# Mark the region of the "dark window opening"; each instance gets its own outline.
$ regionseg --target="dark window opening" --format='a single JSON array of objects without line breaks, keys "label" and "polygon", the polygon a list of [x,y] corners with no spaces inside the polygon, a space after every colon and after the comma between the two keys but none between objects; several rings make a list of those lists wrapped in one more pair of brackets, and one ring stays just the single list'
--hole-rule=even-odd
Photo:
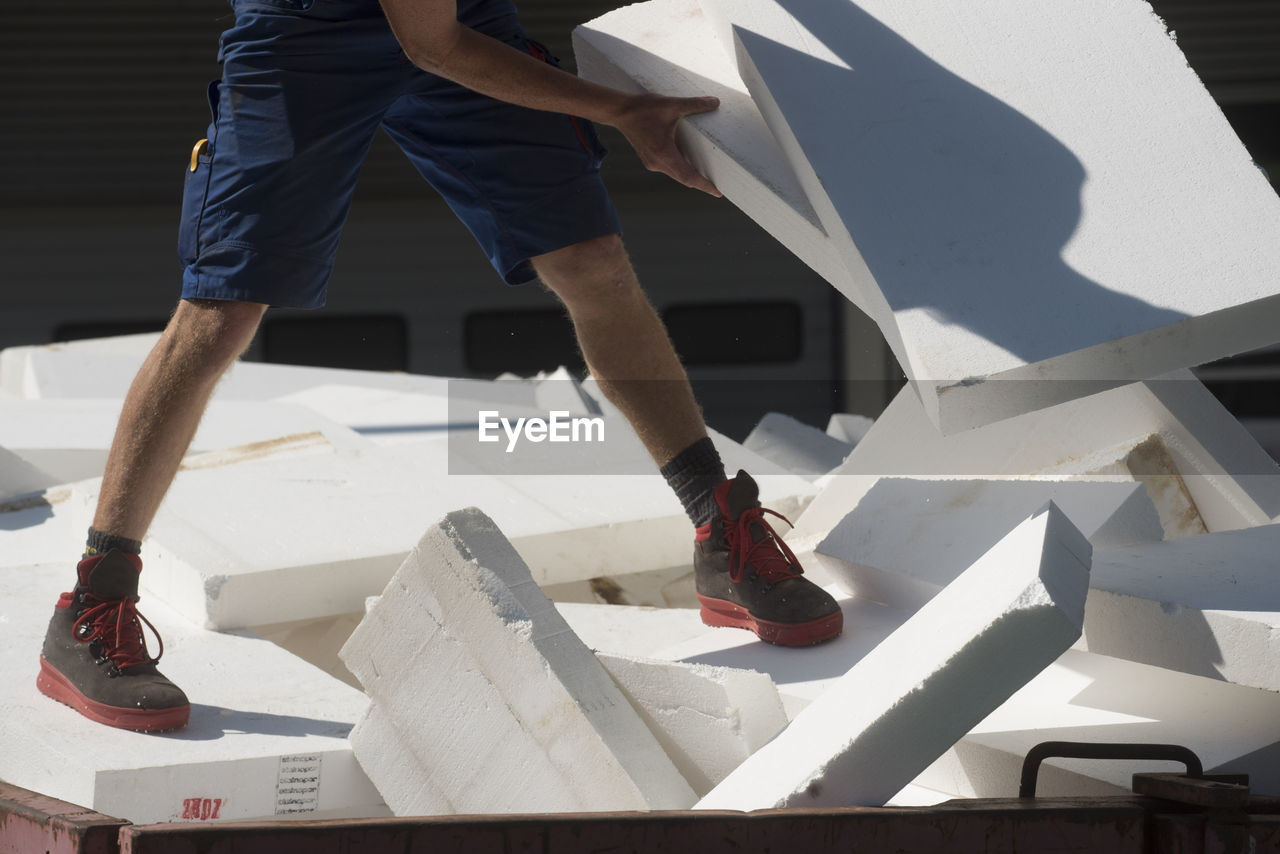
[{"label": "dark window opening", "polygon": [[1260,378],[1254,379],[1218,380],[1208,379],[1203,380],[1205,386],[1231,414],[1238,418],[1280,418],[1280,380]]},{"label": "dark window opening", "polygon": [[663,311],[664,321],[682,361],[689,367],[795,362],[803,356],[803,315],[799,303],[783,301],[676,305]]},{"label": "dark window opening", "polygon": [[268,318],[264,323],[260,335],[263,361],[271,363],[366,370],[403,371],[409,367],[408,325],[403,317],[396,315],[338,315],[340,316]]},{"label": "dark window opening", "polygon": [[53,341],[58,342],[159,332],[165,328],[168,320],[160,319],[145,319],[141,320],[113,320],[63,323],[54,328]]},{"label": "dark window opening", "polygon": [[475,312],[464,319],[464,354],[466,369],[475,376],[491,377],[506,372],[526,377],[565,366],[576,373],[582,373],[585,367],[577,346],[571,322],[561,309],[531,309]]},{"label": "dark window opening", "polygon": [[1231,414],[1238,418],[1280,418],[1280,348],[1269,347],[1214,361],[1198,369],[1196,373],[1207,388]]}]

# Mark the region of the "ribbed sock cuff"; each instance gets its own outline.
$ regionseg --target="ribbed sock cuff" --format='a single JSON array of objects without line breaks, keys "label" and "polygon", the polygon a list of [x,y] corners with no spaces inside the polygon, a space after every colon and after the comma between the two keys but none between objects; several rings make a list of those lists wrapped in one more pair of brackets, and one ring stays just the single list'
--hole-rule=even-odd
[{"label": "ribbed sock cuff", "polygon": [[704,437],[691,445],[662,467],[660,471],[677,496],[694,526],[699,527],[708,523],[720,513],[714,497],[714,488],[726,479],[724,467],[717,450],[709,437]]},{"label": "ribbed sock cuff", "polygon": [[141,541],[126,538],[89,527],[84,556],[88,557],[104,553],[112,549],[116,549],[134,555],[139,555],[141,550]]}]

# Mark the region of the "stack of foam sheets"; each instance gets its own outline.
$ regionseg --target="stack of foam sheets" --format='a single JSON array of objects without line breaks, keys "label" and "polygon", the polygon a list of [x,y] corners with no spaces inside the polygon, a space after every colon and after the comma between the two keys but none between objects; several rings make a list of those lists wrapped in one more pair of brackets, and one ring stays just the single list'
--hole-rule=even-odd
[{"label": "stack of foam sheets", "polygon": [[[37,648],[93,510],[112,417],[153,339],[144,337],[0,351],[0,617],[13,639],[0,688],[0,778],[135,821],[442,813],[929,804],[952,797],[1012,795],[1025,752],[1040,740],[1176,742],[1194,749],[1208,769],[1249,773],[1254,791],[1280,796],[1279,587],[1272,557],[1280,541],[1280,469],[1187,369],[1243,347],[1276,343],[1280,209],[1146,2],[1100,0],[1043,6],[988,0],[938,8],[880,0],[648,0],[584,25],[575,35],[583,74],[626,88],[721,96],[722,109],[682,124],[681,143],[723,191],[877,322],[912,381],[870,425],[836,412],[826,434],[780,414],[768,415],[744,445],[711,432],[728,468],[756,475],[765,505],[796,519],[788,541],[844,610],[845,634],[809,650],[772,647],[739,630],[706,628],[693,608],[606,604],[648,587],[692,587],[690,525],[628,425],[595,384],[564,375],[485,381],[250,364],[233,368],[145,543],[142,607],[168,641],[162,667],[192,695],[192,723],[178,734],[149,736],[100,728],[36,693]],[[1042,793],[1121,793],[1132,772],[1171,766],[1052,761],[1040,776]],[[502,427],[484,440],[486,412],[524,423],[556,413],[601,424],[609,444],[560,447]],[[585,584],[598,601],[551,601]]]},{"label": "stack of foam sheets", "polygon": [[[621,417],[594,388],[559,373],[533,380],[472,381],[250,364],[237,365],[221,386],[165,505],[144,544],[143,608],[168,642],[162,666],[193,698],[192,722],[178,735],[146,736],[97,728],[35,692],[37,653],[58,592],[70,585],[74,560],[93,512],[99,481],[79,480],[103,463],[123,393],[154,338],[135,338],[3,351],[6,387],[0,478],[0,574],[6,586],[0,616],[29,655],[14,655],[6,679],[4,740],[25,746],[0,758],[0,778],[138,821],[386,815],[389,807],[355,759],[346,735],[365,716],[365,731],[376,729],[378,714],[364,715],[368,700],[340,664],[316,653],[315,638],[330,638],[326,624],[354,626],[368,594],[379,594],[426,528],[457,508],[480,504],[503,522],[541,584],[658,571],[682,573],[693,552],[688,520]],[[600,461],[588,456],[571,469],[558,457],[530,471],[481,470],[491,458],[450,454],[458,423],[484,407],[512,416],[561,411],[604,418],[616,476],[587,475]],[[734,745],[740,760],[786,722],[781,703],[769,678],[715,674],[632,656],[612,662],[620,683],[665,684],[680,670],[684,684],[707,684],[723,717],[737,719],[740,696],[771,696],[775,714]],[[640,711],[656,722],[675,705],[657,695],[636,696],[636,710],[594,660],[613,697],[658,754],[682,752],[685,772],[669,772],[684,794],[648,792],[661,807],[689,806],[695,797],[683,774],[697,775],[701,791],[732,769],[723,756],[701,757],[685,726],[675,728],[659,748]],[[727,464],[756,473],[766,500],[794,516],[815,494],[810,482],[714,433]],[[257,626],[304,657],[287,652],[246,627]],[[488,809],[503,809],[501,796],[491,794]],[[664,674],[657,682],[643,675],[656,667]],[[87,760],[71,762],[82,744]]]},{"label": "stack of foam sheets", "polygon": [[[447,474],[448,431],[413,441],[381,442],[331,416],[358,416],[332,401],[377,394],[384,414],[419,405],[421,392],[330,381],[309,369],[241,365],[290,375],[276,399],[218,401],[243,413],[221,434],[210,419],[201,450],[188,457],[173,496],[146,545],[144,608],[168,641],[164,668],[192,694],[193,721],[170,737],[102,730],[34,692],[35,654],[55,594],[70,581],[68,553],[85,527],[94,481],[62,485],[7,500],[0,518],[6,622],[30,654],[10,658],[5,739],[32,746],[7,756],[0,778],[137,820],[936,802],[954,796],[1011,794],[1010,771],[1031,744],[1051,737],[1187,742],[1213,767],[1247,771],[1260,791],[1280,791],[1268,754],[1280,714],[1273,643],[1279,604],[1268,581],[1276,469],[1189,375],[1062,405],[1055,431],[1038,421],[1037,443],[1011,444],[1008,423],[941,437],[907,388],[832,473],[761,477],[803,509],[792,536],[813,578],[839,598],[846,634],[825,645],[800,651],[757,643],[749,633],[702,626],[695,609],[563,603],[552,620],[524,529],[497,521],[508,506],[546,523],[547,549],[614,551],[620,562],[587,563],[583,573],[668,573],[688,560],[688,528],[680,525],[670,557],[656,559],[628,540],[627,525],[649,524],[643,512],[607,504],[622,482],[634,493],[636,476],[602,476],[577,482],[594,497],[530,501],[526,476]],[[538,708],[549,686],[529,694],[531,673],[561,673],[556,721],[609,709],[610,721],[557,730],[519,750],[483,752],[483,761],[461,763],[437,752],[493,729],[483,710]],[[368,654],[347,661],[367,694],[332,675],[342,667],[304,642],[295,655],[237,627],[292,620],[359,626],[346,648]],[[308,554],[304,535],[339,545],[353,537],[349,561],[281,566],[210,585],[219,561],[249,541],[257,558]],[[1060,761],[1042,779],[1055,792],[1120,792],[1125,772]],[[815,430],[788,419],[764,418],[771,454],[805,469]],[[75,398],[23,399],[25,425],[51,403],[45,428],[10,433],[56,461],[59,418]],[[359,514],[335,535],[302,519],[306,507],[319,514],[345,487],[383,480],[342,512]],[[418,505],[401,525],[424,541],[405,561],[377,538],[391,539],[378,514],[397,514],[409,495]],[[446,516],[481,527],[480,546],[468,534],[449,537],[455,556],[445,560],[421,533],[439,529]],[[615,781],[568,789],[535,782],[553,777],[572,782],[579,760]],[[500,401],[535,381],[474,384],[467,393]],[[907,440],[919,457],[895,478],[884,450]],[[718,437],[725,454],[758,471],[769,463]],[[238,601],[239,617],[211,631],[219,600]],[[583,746],[586,732],[604,732],[602,754],[589,760]],[[91,443],[80,429],[66,431],[72,455]],[[627,763],[643,769],[671,768],[637,785]],[[449,699],[437,721],[427,710],[432,691]],[[1113,413],[1090,433],[1091,406]],[[90,750],[88,764],[66,762],[67,751]],[[378,603],[362,623],[364,596],[379,592]],[[251,435],[242,424],[261,406],[262,419]],[[478,505],[483,524],[451,505]],[[1205,720],[1230,722],[1208,739]],[[980,473],[936,462],[965,459]],[[512,720],[513,732],[534,732],[530,721]],[[155,779],[178,780],[161,794]],[[587,400],[596,386],[574,385]]]},{"label": "stack of foam sheets", "polygon": [[[366,596],[378,593],[430,523],[453,509],[473,505],[485,508],[511,537],[541,583],[548,584],[680,566],[691,559],[686,517],[620,413],[600,406],[573,379],[479,382],[404,375],[330,371],[241,363],[221,385],[196,446],[207,451],[188,456],[150,532],[146,586],[190,618],[211,628],[225,629],[360,611]],[[511,453],[526,464],[519,469],[498,444],[496,455],[472,455],[474,430],[450,430],[449,425],[487,407],[510,418],[539,412],[598,413],[607,442],[575,454]],[[99,462],[110,436],[112,403],[55,396],[4,402],[24,418],[1,432],[14,434],[13,461],[47,468],[83,459],[86,429],[67,413],[94,412]],[[67,387],[105,359],[117,358],[125,381],[103,379],[103,388],[124,389],[142,357],[96,352],[91,346],[6,351],[6,365],[25,363],[31,383],[14,386],[28,395]],[[793,517],[816,492],[809,482],[718,434],[713,434],[728,467],[751,470],[761,484],[764,501]],[[96,500],[98,481],[77,482],[61,507],[88,527]],[[309,582],[320,572],[333,579],[321,588]]]}]

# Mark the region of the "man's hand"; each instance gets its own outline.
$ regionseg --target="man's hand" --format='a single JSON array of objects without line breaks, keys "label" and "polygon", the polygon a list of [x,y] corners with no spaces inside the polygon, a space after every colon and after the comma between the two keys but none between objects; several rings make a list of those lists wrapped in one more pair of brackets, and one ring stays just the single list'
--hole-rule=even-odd
[{"label": "man's hand", "polygon": [[610,123],[617,127],[636,151],[647,170],[663,173],[684,185],[718,197],[722,196],[712,182],[698,172],[679,149],[676,143],[676,128],[679,121],[686,116],[712,111],[720,105],[716,97],[673,98],[650,94],[634,96]]}]

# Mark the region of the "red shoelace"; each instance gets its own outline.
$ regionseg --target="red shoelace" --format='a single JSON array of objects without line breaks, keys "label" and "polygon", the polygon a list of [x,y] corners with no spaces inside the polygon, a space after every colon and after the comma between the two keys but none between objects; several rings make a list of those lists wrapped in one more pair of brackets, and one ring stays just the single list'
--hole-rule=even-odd
[{"label": "red shoelace", "polygon": [[[73,626],[73,636],[82,643],[100,642],[103,656],[111,660],[117,671],[140,665],[158,662],[163,653],[163,642],[157,630],[136,608],[138,596],[104,601],[88,593],[83,595],[89,607],[78,616]],[[142,629],[143,622],[156,637],[159,649],[155,657],[150,656]]]},{"label": "red shoelace", "polygon": [[[725,520],[725,534],[729,546],[730,578],[732,582],[739,582],[746,564],[751,563],[759,574],[772,584],[803,573],[798,561],[787,545],[764,518],[765,514],[776,516],[791,526],[790,521],[781,514],[763,507],[752,507],[742,511],[736,522]],[[758,542],[753,539],[750,528],[754,523],[763,526],[765,534]]]}]

